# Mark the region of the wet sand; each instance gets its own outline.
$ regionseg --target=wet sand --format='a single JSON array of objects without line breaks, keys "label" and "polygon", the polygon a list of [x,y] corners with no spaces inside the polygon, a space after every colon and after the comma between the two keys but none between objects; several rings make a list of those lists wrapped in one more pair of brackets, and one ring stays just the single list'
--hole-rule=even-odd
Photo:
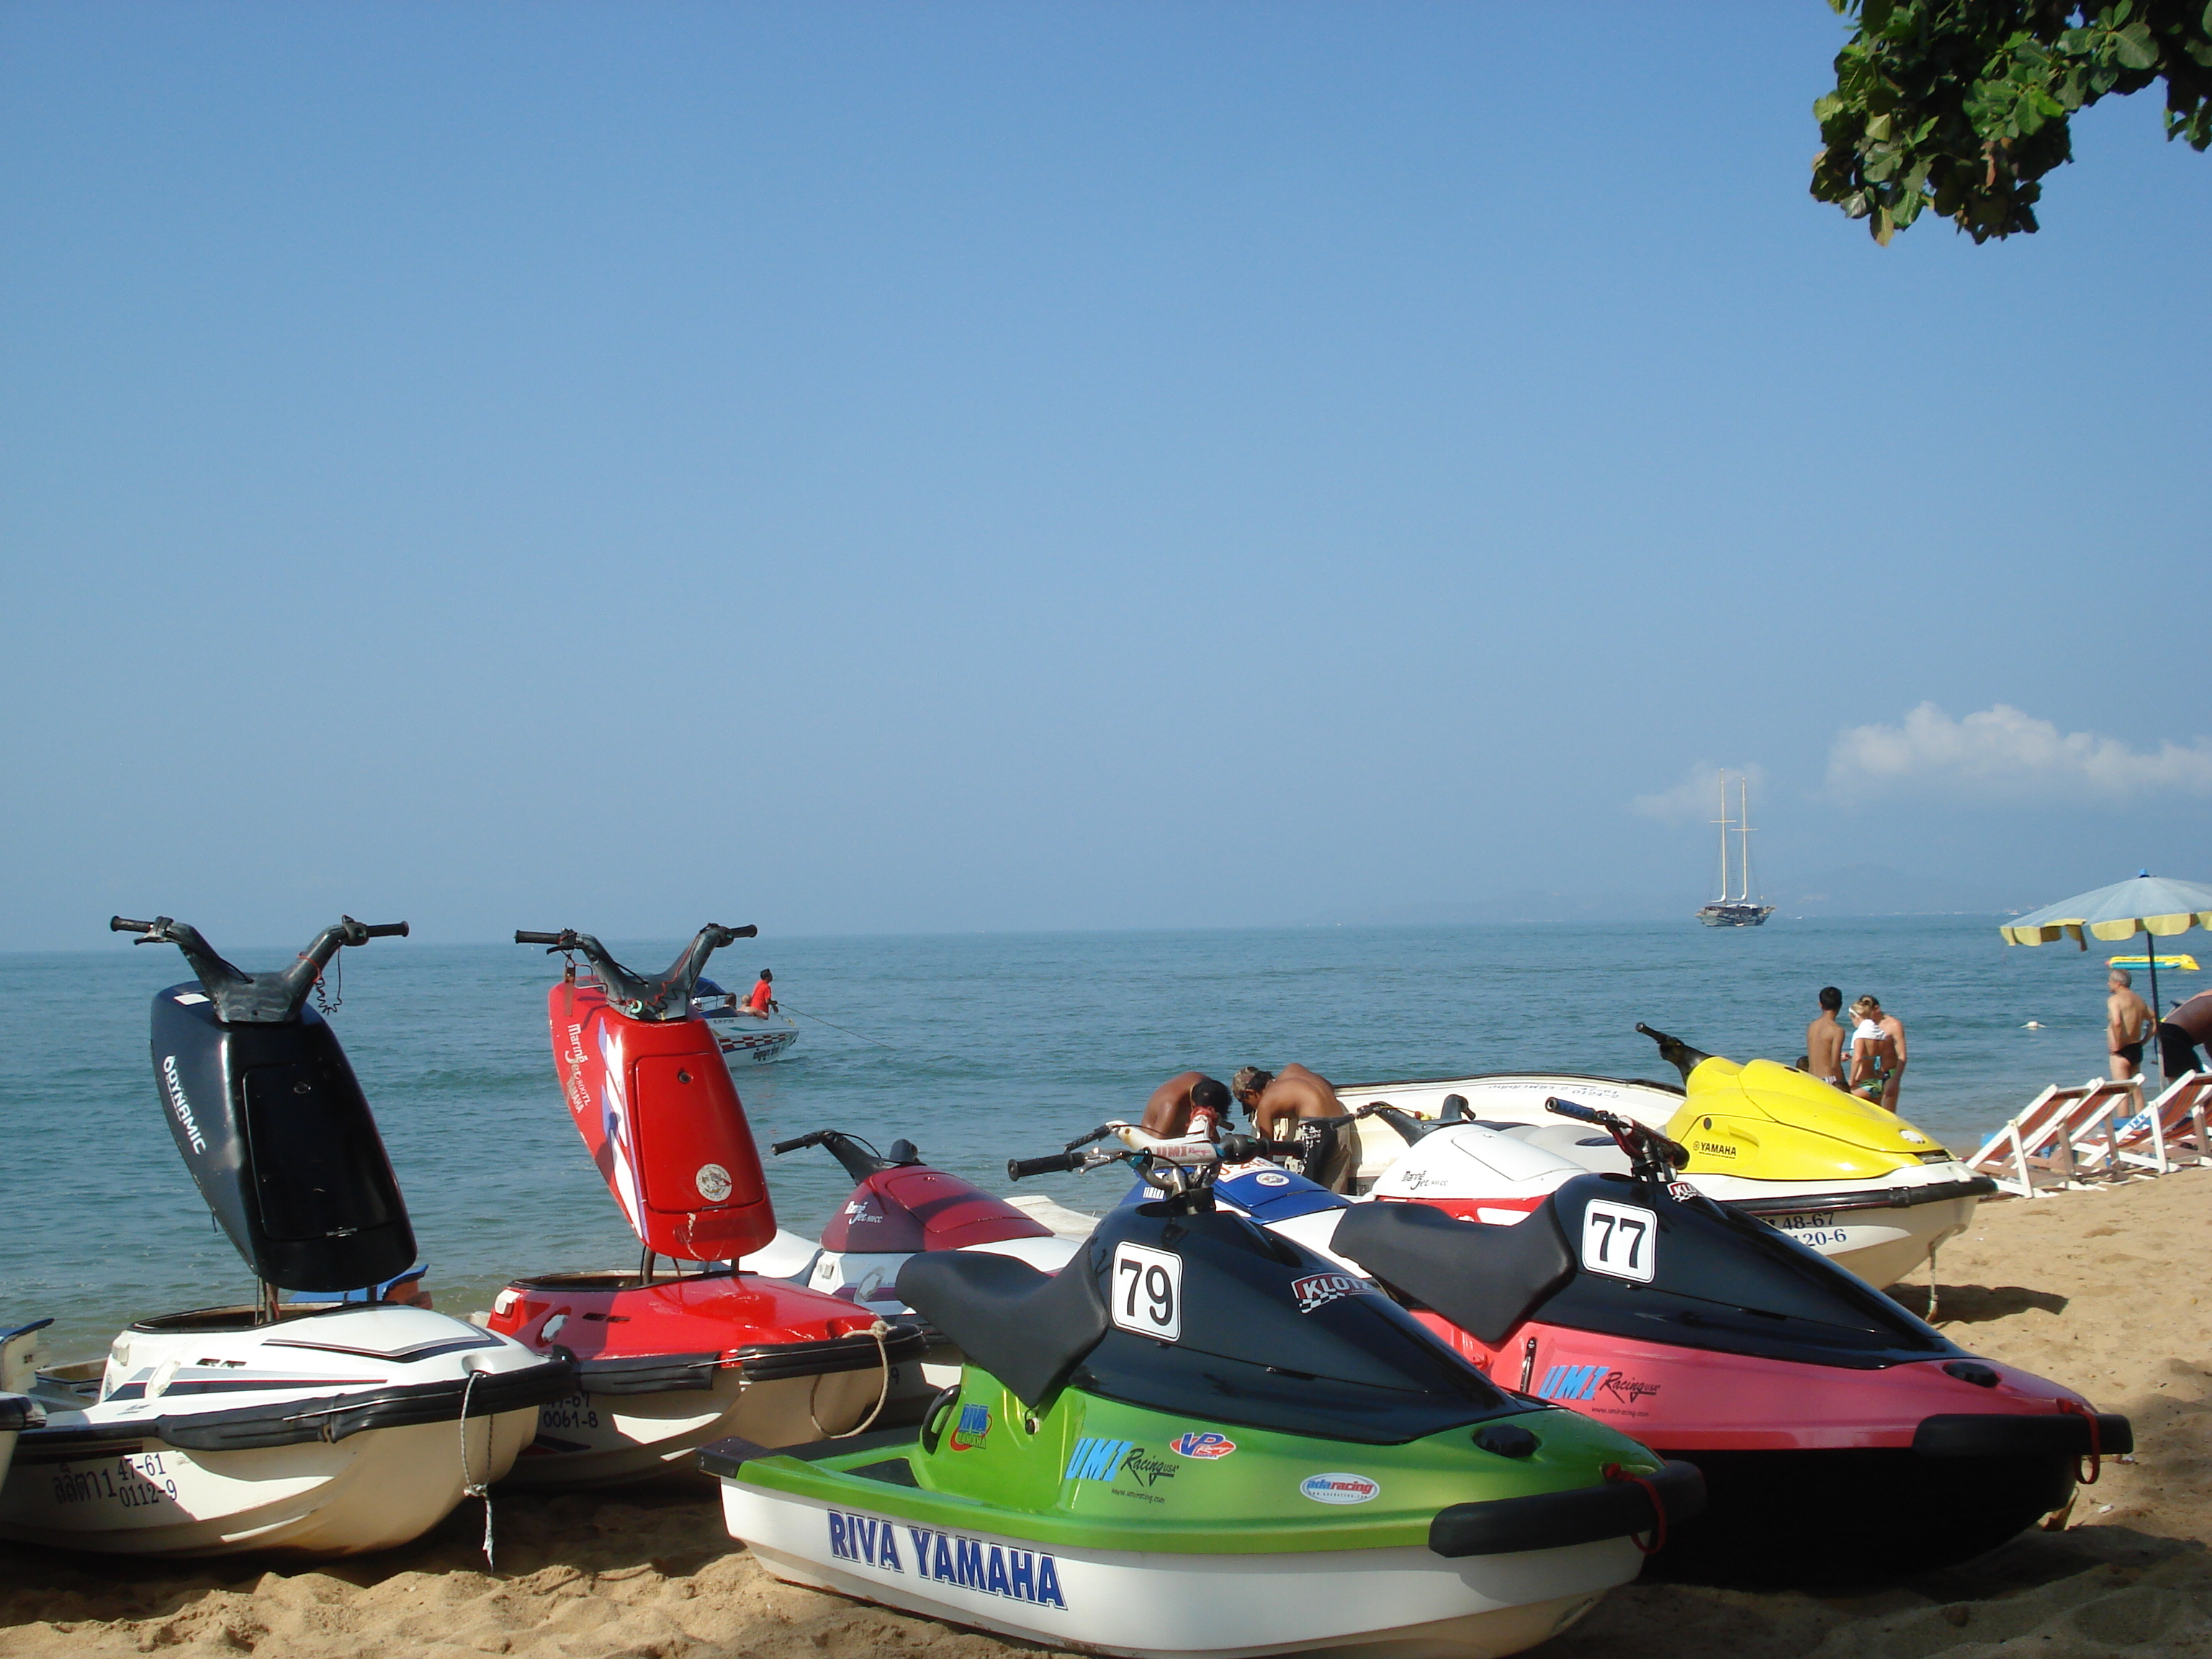
[{"label": "wet sand", "polygon": [[[1649,1583],[1616,1592],[1577,1628],[1535,1651],[1549,1659],[1683,1659],[1725,1652],[1733,1659],[1919,1659],[1932,1654],[2076,1658],[2212,1652],[2212,1294],[2200,1266],[2212,1253],[2212,1170],[2195,1170],[2114,1189],[1982,1206],[1972,1233],[1946,1249],[1937,1266],[1936,1318],[1965,1347],[2049,1375],[2134,1418],[2140,1454],[2079,1492],[2066,1530],[2033,1532],[1983,1561],[1875,1594],[1845,1596],[1741,1592]],[[481,1508],[470,1503],[429,1537],[406,1549],[307,1571],[243,1559],[185,1565],[131,1563],[0,1545],[0,1659],[96,1659],[170,1649],[277,1659],[495,1653],[570,1659],[691,1659],[717,1653],[795,1659],[894,1654],[917,1659],[982,1659],[1036,1650],[775,1583],[725,1536],[712,1489],[678,1482],[609,1497],[519,1497],[497,1500],[498,1577],[483,1570]],[[1925,1269],[1897,1294],[1925,1312]]]}]

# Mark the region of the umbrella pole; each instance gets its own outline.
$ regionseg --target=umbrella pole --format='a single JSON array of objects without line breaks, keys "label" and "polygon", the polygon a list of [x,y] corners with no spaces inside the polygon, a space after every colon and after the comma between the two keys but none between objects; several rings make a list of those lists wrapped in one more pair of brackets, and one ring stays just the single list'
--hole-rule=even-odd
[{"label": "umbrella pole", "polygon": [[2155,939],[2146,927],[2144,934],[2147,943],[2147,958],[2149,969],[2150,1001],[2153,1021],[2150,1035],[2153,1044],[2159,1050],[2159,1066],[2162,1087],[2169,1084],[2163,1056],[2163,1048],[2157,1040],[2158,1025],[2161,1018],[2159,1000]]}]

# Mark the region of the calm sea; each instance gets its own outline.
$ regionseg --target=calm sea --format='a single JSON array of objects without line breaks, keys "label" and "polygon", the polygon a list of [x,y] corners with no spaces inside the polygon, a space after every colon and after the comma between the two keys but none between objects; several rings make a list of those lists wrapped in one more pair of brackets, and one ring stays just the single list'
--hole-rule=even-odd
[{"label": "calm sea", "polygon": [[[1760,930],[1707,930],[1692,923],[775,939],[744,943],[718,957],[714,972],[738,986],[769,964],[789,1005],[865,1035],[866,1042],[811,1022],[791,1058],[739,1080],[762,1142],[822,1127],[915,1141],[929,1158],[1000,1191],[1006,1157],[1043,1153],[1110,1115],[1135,1116],[1152,1085],[1175,1070],[1302,1061],[1339,1082],[1552,1067],[1625,1076],[1670,1076],[1632,1027],[1639,1018],[1717,1054],[1795,1060],[1820,984],[1875,993],[1909,1029],[1905,1115],[1956,1146],[1972,1142],[2049,1084],[2101,1072],[2103,950],[2005,948],[1990,917],[1773,921]],[[0,1250],[0,1322],[53,1316],[63,1356],[94,1354],[130,1319],[249,1297],[251,1283],[185,1175],[161,1118],[146,1047],[149,997],[186,975],[178,953],[116,939],[111,947],[65,955],[0,954],[0,1094],[9,1129]],[[636,1248],[569,1125],[554,1083],[543,994],[561,965],[534,949],[382,940],[344,953],[343,1003],[334,1021],[374,1106],[405,1191],[440,1307],[465,1314],[517,1274],[635,1262]],[[769,1161],[783,1224],[814,1234],[848,1188],[824,1153]],[[1041,1186],[1083,1207],[1103,1208],[1120,1190],[1066,1177]],[[297,947],[243,950],[210,927],[217,945],[247,969],[280,966]],[[681,940],[614,947],[631,966],[659,969]]]}]

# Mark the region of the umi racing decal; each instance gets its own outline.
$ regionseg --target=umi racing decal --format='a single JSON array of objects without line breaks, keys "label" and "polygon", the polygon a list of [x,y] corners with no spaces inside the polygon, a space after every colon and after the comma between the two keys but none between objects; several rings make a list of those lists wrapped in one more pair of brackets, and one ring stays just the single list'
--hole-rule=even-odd
[{"label": "umi racing decal", "polygon": [[1340,1297],[1363,1294],[1367,1287],[1358,1279],[1342,1272],[1313,1273],[1296,1279],[1291,1286],[1299,1313],[1307,1314]]},{"label": "umi racing decal", "polygon": [[1565,1402],[1600,1402],[1629,1408],[1643,1398],[1660,1392],[1662,1386],[1628,1378],[1620,1370],[1601,1364],[1583,1365],[1555,1365],[1550,1368],[1537,1391],[1539,1398]]},{"label": "umi racing decal", "polygon": [[1054,1555],[1024,1550],[883,1518],[830,1510],[827,1513],[830,1556],[907,1577],[906,1553],[912,1555],[914,1577],[1042,1607],[1067,1607]]}]

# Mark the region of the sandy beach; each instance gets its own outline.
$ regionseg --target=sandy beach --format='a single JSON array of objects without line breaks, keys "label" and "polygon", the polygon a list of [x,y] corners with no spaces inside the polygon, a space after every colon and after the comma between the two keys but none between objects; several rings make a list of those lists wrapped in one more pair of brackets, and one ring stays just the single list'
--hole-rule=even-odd
[{"label": "sandy beach", "polygon": [[[2122,1654],[2212,1652],[2212,1319],[2192,1251],[2212,1242],[2212,1170],[2196,1170],[2116,1188],[1983,1206],[1972,1232],[1944,1250],[1936,1273],[1936,1318],[1966,1347],[2050,1375],[2133,1417],[2140,1455],[2079,1492],[2065,1530],[2034,1532],[1979,1563],[1875,1594],[1847,1597],[1745,1593],[1647,1582],[1614,1594],[1582,1626],[1537,1651],[1557,1659],[1668,1659],[1725,1650],[1741,1659],[1917,1659],[1925,1655],[2034,1655],[2042,1659]],[[306,1571],[242,1560],[182,1565],[142,1565],[9,1546],[0,1561],[0,1659],[87,1659],[165,1650],[309,1659],[475,1652],[581,1659],[684,1659],[714,1652],[808,1659],[880,1653],[960,1659],[1029,1650],[774,1582],[724,1535],[714,1493],[702,1481],[600,1497],[502,1498],[496,1504],[497,1576],[478,1553],[483,1512],[471,1503],[416,1547]],[[1925,1312],[1926,1270],[1899,1296]]]}]

